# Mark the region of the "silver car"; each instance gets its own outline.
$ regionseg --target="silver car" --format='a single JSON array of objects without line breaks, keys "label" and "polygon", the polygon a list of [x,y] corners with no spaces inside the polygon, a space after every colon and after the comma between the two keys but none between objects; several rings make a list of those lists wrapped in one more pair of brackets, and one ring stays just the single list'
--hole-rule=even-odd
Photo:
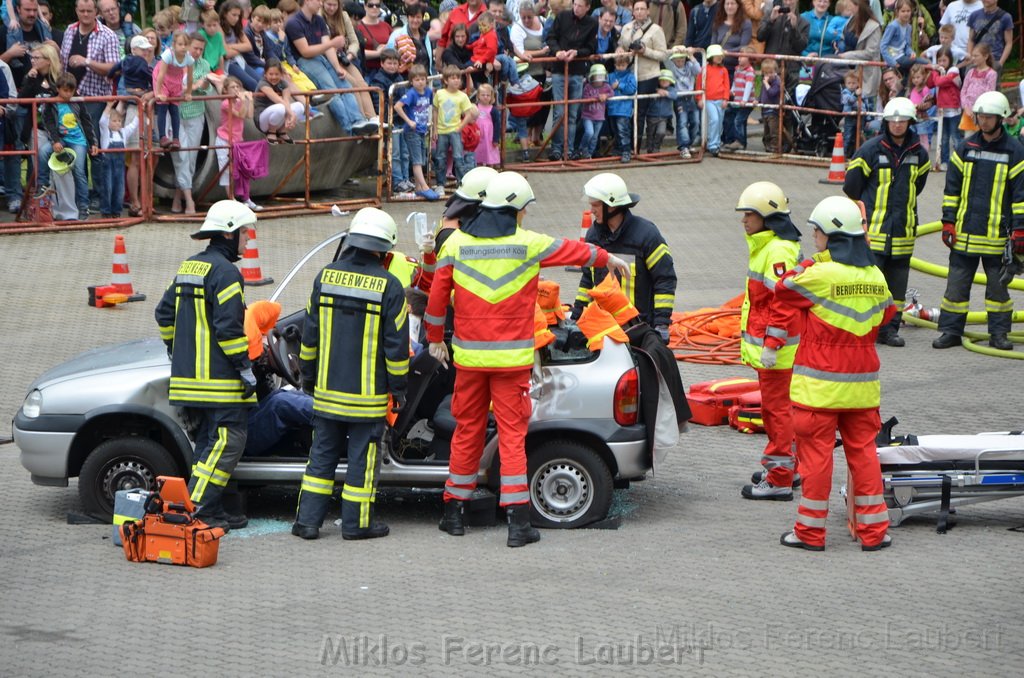
[{"label": "silver car", "polygon": [[[151,487],[158,475],[188,476],[193,448],[185,411],[168,404],[170,364],[162,341],[151,338],[96,349],[82,354],[44,373],[32,383],[12,426],[22,462],[35,484],[64,487],[76,476],[84,511],[95,516],[110,517],[116,490]],[[656,444],[650,418],[641,410],[641,371],[655,369],[648,356],[609,339],[601,352],[553,345],[539,352],[531,389],[534,405],[526,441],[533,524],[564,529],[581,526],[606,517],[614,490],[644,477],[669,446]],[[409,405],[384,438],[380,485],[440,489],[448,476],[448,444],[454,424],[444,392],[438,393],[437,365],[424,350],[410,365]],[[243,457],[232,476],[242,487],[275,484],[300,485],[310,438],[299,431],[298,444],[287,445],[270,456]],[[268,361],[285,382],[297,383],[297,352],[304,312],[283,316],[268,337]],[[271,298],[278,299],[290,288],[300,309],[311,286],[300,283],[304,276],[311,281],[324,262],[310,263],[318,253],[339,252],[341,233],[321,243],[298,262]],[[480,465],[481,484],[495,489],[498,479],[497,435],[491,426]],[[345,460],[338,465],[337,479],[344,481]]]}]

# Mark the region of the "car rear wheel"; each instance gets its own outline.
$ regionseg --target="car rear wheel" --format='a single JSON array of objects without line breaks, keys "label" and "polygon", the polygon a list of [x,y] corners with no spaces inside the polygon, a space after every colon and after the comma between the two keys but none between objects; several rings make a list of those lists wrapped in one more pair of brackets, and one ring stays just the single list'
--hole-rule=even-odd
[{"label": "car rear wheel", "polygon": [[141,437],[123,437],[105,441],[94,449],[85,460],[79,474],[79,496],[86,513],[108,519],[113,515],[115,493],[120,490],[135,489],[153,489],[157,476],[166,475],[177,475],[179,471],[173,457],[162,445],[150,439]]},{"label": "car rear wheel", "polygon": [[580,527],[605,517],[610,506],[613,488],[612,478],[608,466],[592,448],[578,442],[563,440],[552,440],[544,443],[528,455],[532,524],[543,527],[566,529]]}]

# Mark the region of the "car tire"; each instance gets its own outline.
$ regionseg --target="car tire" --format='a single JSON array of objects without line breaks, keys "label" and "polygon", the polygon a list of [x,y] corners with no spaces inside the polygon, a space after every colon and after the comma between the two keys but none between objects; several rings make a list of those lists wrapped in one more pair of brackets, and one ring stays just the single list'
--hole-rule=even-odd
[{"label": "car tire", "polygon": [[552,440],[542,444],[528,454],[528,471],[531,505],[531,523],[540,527],[563,529],[577,528],[604,518],[611,504],[613,485],[612,477],[608,466],[592,448],[579,442],[564,440]]},{"label": "car tire", "polygon": [[79,476],[79,495],[84,511],[88,514],[109,520],[113,516],[114,494],[117,490],[132,489],[152,489],[158,476],[179,474],[178,466],[170,453],[159,443],[144,437],[121,437],[103,442],[90,453],[83,464]]}]

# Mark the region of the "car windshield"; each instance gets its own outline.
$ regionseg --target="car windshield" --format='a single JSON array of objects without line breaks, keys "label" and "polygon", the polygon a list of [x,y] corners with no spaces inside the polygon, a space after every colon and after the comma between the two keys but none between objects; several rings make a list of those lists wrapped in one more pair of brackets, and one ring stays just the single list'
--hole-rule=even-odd
[{"label": "car windshield", "polygon": [[316,277],[323,267],[333,261],[339,242],[346,233],[342,232],[331,236],[314,247],[299,259],[275,290],[270,298],[271,301],[276,301],[282,304],[282,315],[287,315],[305,308]]}]

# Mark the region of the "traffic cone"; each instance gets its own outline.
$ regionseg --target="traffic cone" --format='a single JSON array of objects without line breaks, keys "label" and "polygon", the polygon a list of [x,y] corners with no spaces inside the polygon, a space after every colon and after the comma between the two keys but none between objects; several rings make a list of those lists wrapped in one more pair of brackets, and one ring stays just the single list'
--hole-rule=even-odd
[{"label": "traffic cone", "polygon": [[115,293],[128,295],[127,301],[132,302],[146,300],[146,294],[136,294],[133,289],[130,272],[127,259],[124,235],[116,235],[113,256],[111,286]]},{"label": "traffic cone", "polygon": [[[583,212],[581,223],[581,228],[579,242],[584,243],[586,240],[586,235],[592,224],[592,213],[589,209]],[[568,272],[582,272],[581,267],[570,267],[566,266],[564,270]]]},{"label": "traffic cone", "polygon": [[258,248],[256,244],[256,232],[254,228],[250,226],[248,230],[249,236],[242,262],[241,271],[246,285],[255,286],[267,285],[273,283],[273,279],[269,277],[264,277],[261,270],[260,260]]},{"label": "traffic cone", "polygon": [[836,134],[832,157],[828,174],[827,179],[819,180],[819,183],[826,184],[836,184],[841,185],[845,183],[846,165],[845,157],[843,133],[839,130]]}]

